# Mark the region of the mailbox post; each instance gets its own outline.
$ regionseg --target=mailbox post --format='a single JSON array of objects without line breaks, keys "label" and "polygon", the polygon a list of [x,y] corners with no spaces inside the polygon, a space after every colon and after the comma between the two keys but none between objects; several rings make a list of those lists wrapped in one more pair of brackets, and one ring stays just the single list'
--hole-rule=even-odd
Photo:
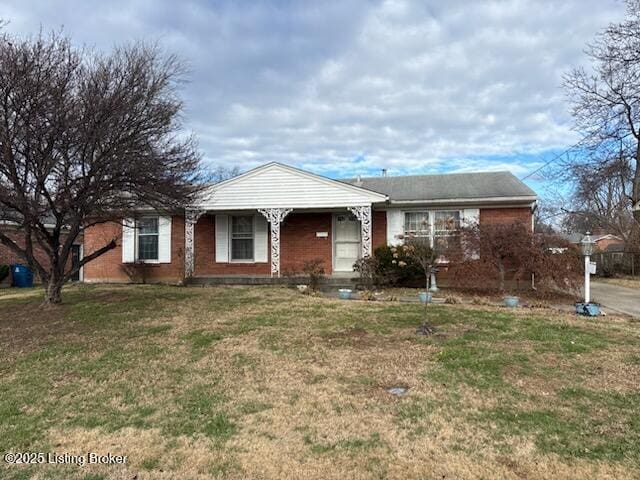
[{"label": "mailbox post", "polygon": [[588,305],[590,302],[590,281],[591,267],[590,256],[594,253],[595,249],[595,243],[591,237],[590,232],[586,232],[586,234],[580,242],[582,253],[584,257],[584,288],[585,296],[584,303]]}]

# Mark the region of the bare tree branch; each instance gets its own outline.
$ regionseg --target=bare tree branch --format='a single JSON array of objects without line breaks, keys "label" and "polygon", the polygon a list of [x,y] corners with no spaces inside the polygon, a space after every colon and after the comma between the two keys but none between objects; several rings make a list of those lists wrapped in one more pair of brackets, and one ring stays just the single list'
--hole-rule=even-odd
[{"label": "bare tree branch", "polygon": [[[203,184],[199,172],[200,157],[194,137],[184,134],[180,120],[182,102],[178,95],[178,86],[184,70],[175,56],[163,54],[156,46],[138,44],[119,47],[107,55],[73,47],[69,39],[60,33],[42,34],[25,40],[0,34],[0,219],[19,223],[23,236],[21,254],[40,275],[47,290],[46,301],[58,303],[63,282],[70,276],[65,270],[75,240],[87,225],[119,220],[145,207],[165,212],[180,211]],[[50,265],[40,265],[33,254],[37,247],[48,256]],[[110,243],[85,258],[83,265],[109,250]],[[7,244],[7,238],[0,224],[0,237]]]}]

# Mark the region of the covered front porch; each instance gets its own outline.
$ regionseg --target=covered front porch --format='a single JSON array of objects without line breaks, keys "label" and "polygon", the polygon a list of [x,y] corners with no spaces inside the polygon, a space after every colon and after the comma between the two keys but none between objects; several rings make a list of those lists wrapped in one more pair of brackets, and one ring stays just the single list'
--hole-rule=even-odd
[{"label": "covered front porch", "polygon": [[[359,258],[371,255],[373,244],[372,226],[375,218],[371,205],[361,206],[328,209],[280,208],[233,210],[188,210],[185,224],[185,278],[208,279],[207,283],[215,283],[222,278],[227,283],[279,283],[274,279],[282,279],[287,282],[304,275],[305,262],[320,262],[327,277],[343,280],[353,276],[353,265]],[[384,212],[375,212],[380,221],[384,222]],[[385,240],[376,237],[377,243]]]},{"label": "covered front porch", "polygon": [[320,176],[278,163],[272,163],[250,171],[233,179],[211,186],[186,210],[184,255],[185,261],[185,278],[216,277],[272,278],[293,277],[301,274],[305,262],[319,260],[328,275],[353,272],[353,264],[357,259],[371,255],[373,246],[372,229],[375,206],[383,205],[387,200],[386,195]]}]

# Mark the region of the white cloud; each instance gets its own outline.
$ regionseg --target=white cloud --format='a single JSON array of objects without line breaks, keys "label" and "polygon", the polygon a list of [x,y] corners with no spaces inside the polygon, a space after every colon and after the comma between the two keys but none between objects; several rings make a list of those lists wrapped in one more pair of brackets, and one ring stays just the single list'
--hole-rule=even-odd
[{"label": "white cloud", "polygon": [[185,91],[187,126],[195,131],[208,162],[249,168],[263,162],[277,160],[325,173],[352,174],[386,167],[393,173],[445,170],[462,171],[507,168],[521,175],[542,163],[534,156],[575,142],[560,85],[562,73],[584,61],[583,48],[598,30],[624,13],[619,0],[514,0],[471,2],[460,0],[404,0],[340,2],[267,2],[201,1],[65,2],[63,7],[42,1],[11,0],[0,5],[0,17],[11,21],[9,30],[22,34],[63,26],[76,40],[103,48],[125,40],[153,39],[187,59],[191,72]]}]

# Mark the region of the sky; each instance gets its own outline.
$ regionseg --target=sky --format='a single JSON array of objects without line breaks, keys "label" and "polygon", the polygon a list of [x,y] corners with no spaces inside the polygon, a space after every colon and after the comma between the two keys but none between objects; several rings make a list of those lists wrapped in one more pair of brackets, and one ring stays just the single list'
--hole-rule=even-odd
[{"label": "sky", "polygon": [[[195,134],[207,165],[247,169],[273,160],[332,177],[379,174],[384,167],[390,175],[472,171],[509,170],[522,178],[577,141],[561,85],[563,76],[570,68],[587,64],[583,49],[598,31],[625,14],[622,0],[485,0],[277,1],[75,0],[1,0],[0,15],[10,33],[24,36],[61,27],[77,44],[107,50],[118,44],[139,40],[157,42],[165,51],[178,54],[189,68],[183,87],[185,128]],[[527,180],[534,185],[543,180],[534,176]]]}]

